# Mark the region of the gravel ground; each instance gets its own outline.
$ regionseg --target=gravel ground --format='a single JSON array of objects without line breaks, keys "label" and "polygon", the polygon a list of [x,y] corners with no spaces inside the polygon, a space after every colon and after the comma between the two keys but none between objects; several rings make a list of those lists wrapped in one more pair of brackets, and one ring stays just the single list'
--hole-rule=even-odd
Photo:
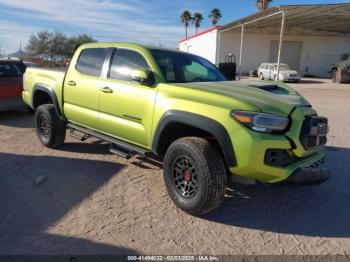
[{"label": "gravel ground", "polygon": [[207,254],[350,254],[350,115],[350,85],[335,85],[323,80],[314,79],[291,85],[306,97],[321,114],[329,118],[331,126],[328,145],[325,150],[334,173],[333,178],[325,184],[315,187],[288,187],[257,185],[244,186],[230,183],[227,198],[219,209],[201,218],[192,217],[178,210],[169,199],[166,193],[159,164],[135,157],[128,161],[108,153],[108,145],[93,139],[83,143],[68,137],[64,146],[58,150],[45,149],[37,140],[33,126],[33,117],[25,112],[0,113],[0,254]]}]

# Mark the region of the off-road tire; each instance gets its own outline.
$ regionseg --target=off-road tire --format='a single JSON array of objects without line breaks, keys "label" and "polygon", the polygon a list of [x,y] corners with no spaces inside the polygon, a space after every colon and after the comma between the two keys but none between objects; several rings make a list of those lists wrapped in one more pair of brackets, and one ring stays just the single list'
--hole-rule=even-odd
[{"label": "off-road tire", "polygon": [[[198,216],[210,212],[219,206],[224,199],[227,177],[224,161],[216,145],[203,138],[195,137],[187,137],[176,140],[172,143],[165,154],[164,161],[164,180],[168,193],[173,201],[179,208],[192,215]],[[189,159],[193,160],[193,164],[196,171],[196,176],[198,183],[197,191],[194,196],[190,197],[183,196],[178,190],[174,180],[176,176],[174,166],[178,158],[184,156]]]},{"label": "off-road tire", "polygon": [[[41,143],[45,146],[49,148],[55,148],[61,146],[64,142],[66,134],[66,123],[60,119],[55,110],[54,105],[50,104],[45,104],[38,107],[35,113],[36,132],[39,139]],[[43,121],[46,121],[46,128],[43,128]],[[42,130],[47,128],[47,133]]]}]

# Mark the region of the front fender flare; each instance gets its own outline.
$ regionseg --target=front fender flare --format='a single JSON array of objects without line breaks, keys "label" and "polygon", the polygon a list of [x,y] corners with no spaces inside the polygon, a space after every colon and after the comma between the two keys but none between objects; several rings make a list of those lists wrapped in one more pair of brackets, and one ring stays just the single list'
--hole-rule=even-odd
[{"label": "front fender flare", "polygon": [[236,165],[236,160],[234,151],[232,143],[229,135],[225,127],[215,120],[204,116],[187,112],[175,110],[170,110],[163,114],[159,122],[153,137],[152,147],[152,151],[157,154],[159,153],[162,133],[168,125],[174,123],[185,124],[202,130],[213,135],[218,142],[222,150],[227,165],[231,167]]}]

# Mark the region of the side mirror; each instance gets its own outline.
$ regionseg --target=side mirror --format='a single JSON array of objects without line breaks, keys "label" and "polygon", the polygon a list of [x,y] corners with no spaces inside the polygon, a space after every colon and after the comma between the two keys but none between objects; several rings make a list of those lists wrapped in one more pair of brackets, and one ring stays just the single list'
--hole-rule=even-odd
[{"label": "side mirror", "polygon": [[156,83],[154,73],[148,70],[132,70],[131,75],[130,74],[131,79],[141,84],[146,86],[153,87],[155,84]]},{"label": "side mirror", "polygon": [[136,70],[132,70],[131,75],[131,79],[142,84],[142,83],[146,83],[148,79],[149,72],[145,70],[140,70],[134,69]]}]

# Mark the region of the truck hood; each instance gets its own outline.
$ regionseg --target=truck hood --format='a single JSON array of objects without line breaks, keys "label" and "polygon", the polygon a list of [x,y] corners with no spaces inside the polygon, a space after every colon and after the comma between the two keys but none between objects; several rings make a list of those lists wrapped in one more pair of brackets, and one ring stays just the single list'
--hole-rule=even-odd
[{"label": "truck hood", "polygon": [[219,94],[231,97],[237,100],[242,101],[258,108],[263,112],[282,115],[289,115],[295,107],[306,106],[311,106],[309,102],[298,93],[283,83],[255,81],[224,81],[222,82],[198,82],[175,84],[178,86]]}]

